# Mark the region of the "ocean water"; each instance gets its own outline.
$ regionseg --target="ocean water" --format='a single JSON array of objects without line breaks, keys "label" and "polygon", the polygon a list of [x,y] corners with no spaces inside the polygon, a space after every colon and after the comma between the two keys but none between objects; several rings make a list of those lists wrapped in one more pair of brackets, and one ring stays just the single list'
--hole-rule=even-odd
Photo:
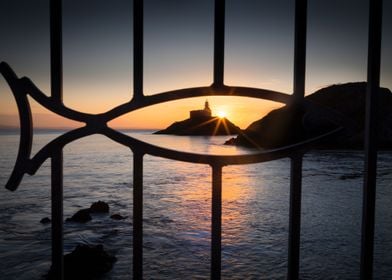
[{"label": "ocean water", "polygon": [[[178,162],[146,155],[144,161],[144,279],[209,279],[211,198],[211,171],[208,166]],[[287,262],[289,196],[289,159],[283,159],[260,164],[224,167],[223,172],[223,186],[222,279],[285,279]],[[359,279],[363,154],[356,151],[312,151],[305,156],[304,164],[300,279]],[[92,202],[103,200],[109,203],[111,214],[118,213],[128,218],[121,221],[110,220],[109,215],[94,215],[93,220],[85,224],[65,223],[64,249],[67,254],[78,244],[103,244],[106,250],[115,255],[118,259],[113,268],[103,279],[131,279],[132,271],[132,154],[129,149],[121,146],[102,136],[91,136],[72,143],[64,149],[64,218],[69,217],[79,209],[89,207]],[[19,138],[16,133],[0,134],[0,279],[39,279],[48,271],[50,264],[50,225],[40,225],[40,219],[50,215],[50,165],[47,161],[34,176],[26,176],[17,191],[11,192],[3,187],[12,169],[16,156]],[[375,279],[392,279],[392,152],[381,152],[379,158],[375,243]],[[251,153],[251,150],[221,145],[227,137],[187,137],[152,135],[150,131],[132,132],[135,137],[166,147],[201,153],[224,154]],[[38,132],[34,136],[33,154],[59,134]]]}]

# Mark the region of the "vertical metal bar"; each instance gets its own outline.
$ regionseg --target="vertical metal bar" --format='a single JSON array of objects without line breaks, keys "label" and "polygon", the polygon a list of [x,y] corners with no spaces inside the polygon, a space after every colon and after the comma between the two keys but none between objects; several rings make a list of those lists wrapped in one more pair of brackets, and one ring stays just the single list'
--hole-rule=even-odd
[{"label": "vertical metal bar", "polygon": [[295,34],[294,57],[294,101],[300,101],[304,97],[305,89],[306,58],[306,43],[307,21],[307,0],[296,0],[295,5]]},{"label": "vertical metal bar", "polygon": [[[287,278],[290,280],[299,279],[300,240],[301,214],[302,175],[302,168],[303,154],[297,154],[291,157],[290,194],[289,233],[288,256],[288,273]],[[295,5],[295,35],[294,58],[294,89],[293,96],[295,105],[300,106],[305,94],[306,55],[306,43],[307,21],[307,0],[296,0]]]},{"label": "vertical metal bar", "polygon": [[215,4],[214,35],[214,75],[213,86],[218,88],[223,86],[224,80],[224,47],[225,41],[224,43],[225,37],[225,0],[215,0]]},{"label": "vertical metal bar", "polygon": [[52,202],[51,206],[52,224],[52,263],[53,279],[63,279],[63,211],[63,156],[62,149],[58,151],[54,151],[51,160],[51,198]]},{"label": "vertical metal bar", "polygon": [[143,0],[134,0],[133,23],[134,35],[133,56],[134,64],[133,68],[134,84],[134,88],[133,97],[135,100],[139,99],[143,97],[143,17],[144,13],[143,4]]},{"label": "vertical metal bar", "polygon": [[381,44],[382,30],[382,0],[371,0],[369,3],[369,27],[368,50],[368,78],[366,104],[365,135],[365,151],[364,174],[363,197],[362,235],[361,250],[361,265],[360,274],[361,279],[366,280],[372,279],[373,269],[373,257],[374,237],[375,215],[376,189],[377,165],[377,127],[378,123],[377,108],[380,83]]},{"label": "vertical metal bar", "polygon": [[[55,279],[63,279],[63,272],[64,268],[63,261],[63,155],[62,150],[57,150],[53,152],[51,160],[51,195],[52,229],[52,261],[53,275]],[[51,70],[51,98],[57,102],[62,104],[63,86],[62,59],[62,0],[50,0],[50,48]]]},{"label": "vertical metal bar", "polygon": [[287,278],[291,280],[295,279],[299,279],[299,268],[300,246],[300,237],[301,215],[301,205],[302,183],[302,155],[296,155],[291,158],[291,176],[290,189],[290,202],[289,233],[288,256],[288,276]]},{"label": "vertical metal bar", "polygon": [[62,0],[50,0],[50,45],[51,57],[50,55],[51,63],[51,97],[58,102],[62,103],[63,87],[62,59]]},{"label": "vertical metal bar", "polygon": [[211,248],[211,279],[221,279],[221,230],[222,208],[222,166],[218,165],[213,165],[212,168],[212,213]]},{"label": "vertical metal bar", "polygon": [[138,152],[134,152],[133,159],[134,166],[133,167],[133,279],[143,279],[143,154]]},{"label": "vertical metal bar", "polygon": [[[143,154],[135,151],[133,156],[134,160],[133,189],[133,279],[143,279]],[[133,55],[134,64],[133,68],[134,84],[133,100],[137,100],[143,98],[143,33],[144,9],[143,0],[134,0],[133,15],[134,34]]]}]

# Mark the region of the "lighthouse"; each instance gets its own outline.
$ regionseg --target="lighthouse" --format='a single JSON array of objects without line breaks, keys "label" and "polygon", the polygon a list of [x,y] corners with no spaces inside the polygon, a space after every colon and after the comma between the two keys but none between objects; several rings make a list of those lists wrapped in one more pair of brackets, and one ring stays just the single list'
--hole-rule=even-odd
[{"label": "lighthouse", "polygon": [[194,110],[190,111],[190,117],[191,119],[210,118],[212,115],[211,109],[210,109],[208,100],[206,100],[205,103],[204,109],[200,110]]}]

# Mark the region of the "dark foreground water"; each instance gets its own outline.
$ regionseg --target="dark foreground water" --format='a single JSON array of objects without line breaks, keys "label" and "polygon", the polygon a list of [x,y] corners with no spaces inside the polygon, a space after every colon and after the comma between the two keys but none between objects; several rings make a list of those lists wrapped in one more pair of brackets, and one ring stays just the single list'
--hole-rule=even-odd
[{"label": "dark foreground water", "polygon": [[[211,184],[211,171],[208,166],[191,164],[145,156],[144,217],[144,259],[145,279],[209,279]],[[287,254],[289,187],[289,161],[285,159],[267,163],[223,168],[223,230],[222,279],[285,279]],[[359,279],[359,269],[363,155],[359,152],[321,151],[308,153],[304,161],[301,250],[301,279]],[[94,215],[92,221],[84,224],[65,223],[65,252],[70,252],[78,244],[101,244],[118,258],[113,269],[103,279],[132,279],[132,154],[128,149],[118,145],[101,136],[92,136],[67,146],[64,152],[64,216],[69,217],[77,210],[88,207],[94,201],[103,200],[109,203],[111,214],[119,213],[128,218],[121,221],[111,220],[108,215]],[[50,215],[50,183],[49,162],[45,163],[35,176],[26,176],[17,191],[9,192],[3,188],[14,163],[19,139],[17,135],[4,135],[0,136],[0,279],[38,279],[47,272],[50,265],[50,225],[39,224],[40,219]],[[380,153],[377,195],[375,264],[375,279],[392,279],[392,153]],[[183,137],[151,135],[147,132],[137,132],[138,137],[154,143],[202,153],[231,154],[245,153],[250,151],[221,145],[226,137]],[[52,133],[37,133],[34,138],[34,153],[57,135]]]}]

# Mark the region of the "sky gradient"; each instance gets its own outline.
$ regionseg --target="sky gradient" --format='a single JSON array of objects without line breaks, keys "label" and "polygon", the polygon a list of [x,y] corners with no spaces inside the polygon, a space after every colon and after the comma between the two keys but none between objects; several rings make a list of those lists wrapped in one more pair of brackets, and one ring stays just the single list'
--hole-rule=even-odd
[{"label": "sky gradient", "polygon": [[[78,110],[94,113],[103,112],[130,99],[132,95],[132,1],[74,0],[64,0],[63,10],[64,104]],[[144,67],[144,93],[149,95],[175,89],[210,85],[212,81],[213,59],[213,10],[214,4],[212,0],[145,0]],[[291,93],[293,80],[294,0],[257,1],[253,0],[226,0],[225,84],[256,87]],[[308,27],[306,93],[310,94],[318,89],[331,84],[366,80],[368,16],[368,0],[319,0],[308,2]],[[44,93],[49,94],[50,82],[49,69],[49,0],[2,0],[0,4],[0,60],[9,63],[19,76],[29,76]],[[196,98],[157,105],[134,112],[112,122],[113,126],[124,128],[162,128],[174,121],[187,118],[189,110],[197,109],[203,106],[205,98]],[[276,103],[246,98],[208,98],[213,111],[227,110],[228,118],[243,128],[264,115],[272,109],[282,105]],[[381,85],[392,90],[392,1],[384,1]],[[1,76],[0,81],[0,126],[17,125],[16,106],[7,84]],[[32,102],[35,127],[70,127],[72,123],[53,116],[38,104]]]}]

